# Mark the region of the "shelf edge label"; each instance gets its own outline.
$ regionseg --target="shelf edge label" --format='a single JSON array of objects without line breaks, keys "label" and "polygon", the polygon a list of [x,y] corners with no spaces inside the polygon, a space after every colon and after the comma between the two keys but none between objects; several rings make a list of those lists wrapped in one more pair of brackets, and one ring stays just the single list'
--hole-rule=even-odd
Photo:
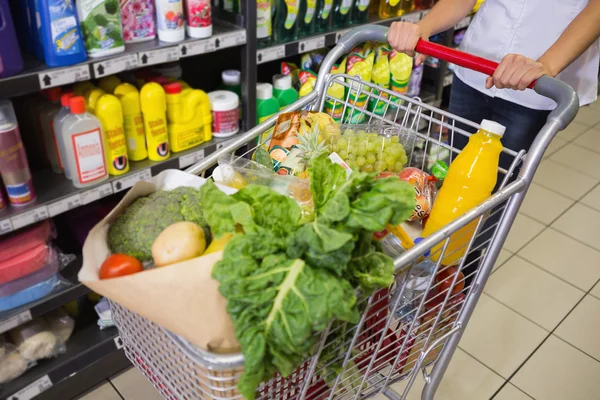
[{"label": "shelf edge label", "polygon": [[257,53],[257,64],[261,64],[267,62],[277,60],[285,57],[285,45],[281,45],[277,46],[259,50]]},{"label": "shelf edge label", "polygon": [[48,213],[50,218],[68,211],[74,208],[80,207],[82,204],[81,196],[78,194],[76,194],[55,202],[48,205]]},{"label": "shelf edge label", "polygon": [[351,30],[352,29],[344,29],[346,30],[341,30],[337,32],[336,33],[336,38],[335,43],[337,44],[341,38]]},{"label": "shelf edge label", "polygon": [[99,78],[138,67],[138,54],[128,54],[112,59],[110,59],[94,63],[92,65],[93,74],[95,78]]},{"label": "shelf edge label", "polygon": [[148,168],[141,171],[131,174],[127,175],[121,179],[115,180],[112,184],[113,189],[113,193],[116,193],[126,189],[130,188],[139,181],[150,179],[152,175],[150,168]]},{"label": "shelf edge label", "polygon": [[192,165],[195,164],[205,158],[204,148],[199,150],[194,152],[190,154],[183,156],[179,158],[179,169],[183,169],[184,168]]},{"label": "shelf edge label", "polygon": [[31,320],[32,316],[30,310],[26,310],[18,314],[10,317],[0,322],[0,334],[8,331],[22,324]]},{"label": "shelf edge label", "polygon": [[232,32],[224,34],[218,35],[214,38],[214,46],[216,50],[224,48],[227,48],[242,45],[246,43],[246,31],[235,31],[237,32]]},{"label": "shelf edge label", "polygon": [[11,396],[8,397],[9,400],[29,400],[33,398],[53,386],[52,382],[48,375],[45,375],[28,385],[27,386]]},{"label": "shelf edge label", "polygon": [[113,194],[111,183],[107,183],[102,185],[80,193],[81,200],[82,206],[98,200],[109,195]]},{"label": "shelf edge label", "polygon": [[12,231],[13,229],[12,223],[11,222],[9,218],[4,218],[6,219],[0,220],[0,235],[5,234]]},{"label": "shelf edge label", "polygon": [[139,59],[139,66],[146,66],[170,62],[179,60],[180,50],[178,45],[175,46],[159,49],[143,52],[138,53]]},{"label": "shelf edge label", "polygon": [[48,214],[48,210],[45,205],[36,208],[32,210],[26,211],[18,215],[11,218],[11,221],[14,229],[19,229],[26,226],[30,225],[43,220],[49,218]]},{"label": "shelf edge label", "polygon": [[62,69],[52,70],[40,73],[38,75],[39,84],[41,89],[45,89],[58,86],[64,85],[75,82],[88,80],[91,79],[89,64],[84,64],[76,66]]},{"label": "shelf edge label", "polygon": [[209,53],[215,51],[214,40],[210,39],[204,39],[206,40],[201,40],[184,43],[180,44],[179,47],[180,58],[188,57],[203,54]]},{"label": "shelf edge label", "polygon": [[299,52],[302,53],[318,49],[324,48],[325,46],[325,36],[322,36],[318,37],[302,40],[299,43]]}]

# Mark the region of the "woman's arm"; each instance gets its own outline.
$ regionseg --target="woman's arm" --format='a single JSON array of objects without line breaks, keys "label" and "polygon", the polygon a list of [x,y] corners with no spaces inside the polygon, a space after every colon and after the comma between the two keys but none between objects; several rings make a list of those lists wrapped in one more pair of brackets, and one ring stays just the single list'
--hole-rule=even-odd
[{"label": "woman's arm", "polygon": [[[410,56],[414,56],[414,50],[419,39],[428,40],[430,36],[446,30],[454,26],[471,11],[477,0],[440,0],[423,19],[416,24],[404,22],[396,22],[392,23],[388,33],[388,40],[393,49],[397,51],[406,53]],[[418,66],[427,56],[419,55],[415,61]]]},{"label": "woman's arm", "polygon": [[526,88],[534,81],[543,75],[556,76],[567,67],[589,48],[600,36],[600,0],[590,0],[588,4],[568,26],[555,43],[536,61],[522,55],[510,54],[505,57],[492,77],[488,77],[486,81],[486,87],[508,88],[522,90]]}]

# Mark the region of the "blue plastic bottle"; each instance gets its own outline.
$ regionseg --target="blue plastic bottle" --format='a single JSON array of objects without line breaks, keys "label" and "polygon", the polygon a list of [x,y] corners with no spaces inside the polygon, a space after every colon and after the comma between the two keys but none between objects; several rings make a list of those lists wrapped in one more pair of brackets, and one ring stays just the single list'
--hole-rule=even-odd
[{"label": "blue plastic bottle", "polygon": [[42,42],[45,63],[49,66],[54,67],[70,65],[85,61],[87,56],[78,22],[75,6],[73,0],[35,0],[36,12],[39,16],[40,25],[38,25],[38,32]]},{"label": "blue plastic bottle", "polygon": [[18,41],[13,23],[9,6],[8,0],[0,0],[0,78],[11,76],[20,72],[23,68],[23,63]]}]

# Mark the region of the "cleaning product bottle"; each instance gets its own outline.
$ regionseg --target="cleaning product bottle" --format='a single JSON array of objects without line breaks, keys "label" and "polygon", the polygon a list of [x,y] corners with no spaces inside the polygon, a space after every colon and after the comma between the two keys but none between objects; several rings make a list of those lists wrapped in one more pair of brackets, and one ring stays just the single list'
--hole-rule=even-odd
[{"label": "cleaning product bottle", "polygon": [[123,114],[121,104],[117,97],[107,94],[99,98],[96,105],[96,116],[101,123],[104,142],[104,150],[108,174],[117,176],[121,175],[129,171],[129,162],[128,162],[126,141],[123,128]]},{"label": "cleaning product bottle", "polygon": [[23,69],[23,62],[15,30],[12,19],[8,0],[0,0],[0,36],[2,39],[0,42],[0,78],[3,78],[17,74]]},{"label": "cleaning product bottle", "polygon": [[333,13],[332,24],[334,28],[342,28],[347,26],[351,23],[352,11],[354,0],[334,0],[333,5]]},{"label": "cleaning product bottle", "polygon": [[104,148],[105,144],[103,138],[101,125],[97,118],[91,114],[86,112],[84,98],[80,96],[74,96],[69,101],[71,114],[64,119],[62,133],[66,151],[66,157],[65,162],[70,164],[68,169],[73,172],[73,177],[72,181],[74,186],[80,188],[96,184],[107,179],[108,175],[104,153]]},{"label": "cleaning product bottle", "polygon": [[412,12],[415,8],[415,0],[400,0],[400,6],[401,14],[404,14]]},{"label": "cleaning product bottle", "polygon": [[152,0],[120,0],[122,26],[123,36],[125,43],[131,43],[147,41],[155,38],[156,34],[154,19],[154,4]]},{"label": "cleaning product bottle", "polygon": [[[479,131],[470,137],[467,145],[450,165],[447,175],[437,197],[423,231],[423,236],[427,237],[476,206],[480,204],[490,196],[496,184],[500,153],[503,149],[501,138],[505,131],[505,127],[493,121],[483,120]],[[456,263],[465,255],[466,247],[474,234],[478,218],[453,234],[450,238],[442,264],[448,266]],[[432,249],[432,259],[437,262],[445,242],[444,240]]]},{"label": "cleaning product bottle", "polygon": [[352,22],[357,23],[366,23],[368,20],[370,5],[371,1],[375,2],[375,0],[355,0],[354,4],[354,8],[352,11]]},{"label": "cleaning product bottle", "polygon": [[392,18],[398,16],[402,14],[401,4],[401,0],[381,0],[379,6],[379,18]]},{"label": "cleaning product bottle", "polygon": [[116,87],[120,84],[121,84],[121,80],[116,75],[112,75],[99,79],[98,84],[99,88],[103,90],[108,94],[113,94]]},{"label": "cleaning product bottle", "polygon": [[211,6],[210,1],[206,0],[187,0],[185,4],[186,6],[186,18],[187,16],[186,31],[188,36],[194,38],[206,38],[212,36],[212,29]]},{"label": "cleaning product bottle", "polygon": [[319,32],[328,32],[331,28],[331,22],[333,13],[331,12],[333,8],[333,0],[318,0],[317,7],[316,30]]},{"label": "cleaning product bottle", "polygon": [[52,168],[55,173],[63,173],[63,168],[60,156],[58,142],[55,133],[53,124],[54,118],[60,108],[61,88],[56,87],[49,89],[48,94],[49,103],[40,109],[39,118],[41,130],[42,130],[46,156]]},{"label": "cleaning product bottle", "polygon": [[281,43],[297,39],[298,27],[298,14],[299,10],[298,3],[301,0],[279,0],[274,22],[274,37],[275,41]]},{"label": "cleaning product bottle", "polygon": [[62,132],[62,125],[66,117],[70,114],[70,110],[69,103],[70,99],[76,95],[72,92],[68,92],[61,95],[61,108],[56,114],[54,118],[53,123],[54,133],[58,143],[58,147],[59,153],[65,175],[67,179],[72,180],[73,178],[73,174],[69,167],[69,163],[62,161],[66,159],[66,149]]},{"label": "cleaning product bottle", "polygon": [[273,17],[272,13],[275,9],[274,3],[278,0],[257,0],[257,38],[258,44],[263,45],[267,45],[272,39],[272,25]]},{"label": "cleaning product bottle", "polygon": [[[257,114],[257,121],[259,124],[279,112],[280,108],[279,103],[276,98],[273,97],[273,86],[268,83],[259,83],[256,88],[257,104],[256,112]],[[266,144],[270,135],[272,134],[272,129],[270,129],[263,133],[259,139],[259,144]]]},{"label": "cleaning product bottle", "polygon": [[85,61],[87,57],[84,45],[83,37],[79,28],[74,2],[70,0],[35,0],[34,7],[35,12],[33,21],[37,21],[37,28],[35,32],[38,39],[36,45],[36,56],[41,59],[49,66],[54,67],[70,65]]},{"label": "cleaning product bottle", "polygon": [[145,133],[149,159],[153,161],[159,161],[167,159],[170,155],[170,151],[166,115],[166,97],[165,92],[162,86],[153,82],[148,82],[142,88],[140,94],[140,103],[143,116]]},{"label": "cleaning product bottle", "polygon": [[[232,69],[223,71],[221,75],[222,79],[222,83],[219,89],[226,90],[233,92],[238,96],[238,99],[240,99],[242,95],[241,80],[241,74],[239,70],[234,70]],[[242,104],[243,103],[239,102],[239,115],[240,121],[242,118]]]},{"label": "cleaning product bottle", "polygon": [[136,87],[128,83],[122,83],[114,89],[114,94],[120,100],[123,114],[123,127],[127,143],[128,158],[132,161],[140,161],[145,159],[149,156],[146,147],[146,142],[143,119],[141,111],[139,92]]},{"label": "cleaning product bottle", "polygon": [[84,96],[87,91],[95,88],[95,86],[89,81],[81,81],[83,82],[78,82],[73,85],[73,91],[76,97],[77,96]]},{"label": "cleaning product bottle", "polygon": [[317,4],[317,0],[301,0],[299,10],[298,25],[299,35],[303,37],[309,36],[314,33],[315,29],[316,14]]},{"label": "cleaning product bottle", "polygon": [[273,76],[273,88],[274,86],[273,94],[279,103],[280,109],[281,110],[298,100],[299,96],[297,91],[292,87],[292,82],[291,75],[277,74]]},{"label": "cleaning product bottle", "polygon": [[88,112],[92,114],[95,114],[95,109],[96,103],[99,98],[106,93],[105,91],[99,88],[94,88],[85,92],[84,96],[87,113]]},{"label": "cleaning product bottle", "polygon": [[164,86],[166,97],[169,140],[170,147],[173,152],[179,152],[196,146],[212,139],[211,130],[212,118],[209,99],[205,92],[197,89],[182,89],[181,83],[175,82]]},{"label": "cleaning product bottle", "polygon": [[81,26],[87,52],[90,57],[101,57],[116,54],[125,51],[122,28],[119,0],[77,0],[77,12]]},{"label": "cleaning product bottle", "polygon": [[182,41],[185,37],[184,23],[183,4],[182,0],[156,0],[156,14],[159,40],[165,42],[177,42]]}]

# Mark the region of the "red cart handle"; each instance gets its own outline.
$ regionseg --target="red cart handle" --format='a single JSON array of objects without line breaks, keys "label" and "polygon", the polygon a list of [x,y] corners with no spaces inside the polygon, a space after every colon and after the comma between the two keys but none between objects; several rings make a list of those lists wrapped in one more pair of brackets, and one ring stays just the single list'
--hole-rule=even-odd
[{"label": "red cart handle", "polygon": [[[417,44],[415,50],[419,53],[437,58],[457,65],[469,69],[491,76],[492,76],[499,65],[499,63],[457,50],[450,48],[424,40],[420,39]],[[527,87],[533,89],[536,82],[535,80]]]}]

